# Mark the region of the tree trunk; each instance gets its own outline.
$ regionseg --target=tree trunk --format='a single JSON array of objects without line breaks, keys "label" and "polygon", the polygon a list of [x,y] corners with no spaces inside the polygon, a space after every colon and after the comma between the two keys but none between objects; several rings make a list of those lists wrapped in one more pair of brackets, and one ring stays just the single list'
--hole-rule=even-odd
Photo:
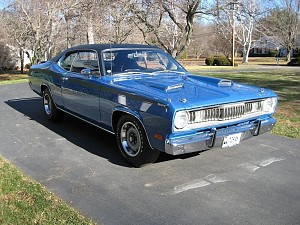
[{"label": "tree trunk", "polygon": [[250,47],[251,47],[249,43],[248,46],[244,46],[243,57],[243,63],[248,63],[249,57]]},{"label": "tree trunk", "polygon": [[177,49],[173,49],[171,54],[173,58],[179,58],[179,55]]},{"label": "tree trunk", "polygon": [[287,52],[286,61],[289,62],[291,61],[291,55],[292,49],[288,47],[287,50]]},{"label": "tree trunk", "polygon": [[70,34],[69,20],[69,18],[67,17],[65,17],[66,21],[66,28],[67,28],[66,32],[67,38],[66,36],[67,42],[67,48],[71,48],[70,37],[68,36],[70,36],[69,32]]},{"label": "tree trunk", "polygon": [[87,35],[87,43],[90,44],[94,44],[94,33],[93,28],[92,17],[89,17],[88,20]]},{"label": "tree trunk", "polygon": [[246,51],[244,51],[243,56],[243,63],[248,63],[248,52]]},{"label": "tree trunk", "polygon": [[19,52],[20,56],[20,64],[21,74],[25,73],[24,72],[24,53],[22,48],[21,47]]}]

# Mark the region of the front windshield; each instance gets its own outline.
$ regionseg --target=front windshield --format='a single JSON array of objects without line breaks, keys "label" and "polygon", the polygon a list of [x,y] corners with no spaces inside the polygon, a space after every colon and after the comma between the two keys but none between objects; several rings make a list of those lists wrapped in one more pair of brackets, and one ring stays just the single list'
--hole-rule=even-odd
[{"label": "front windshield", "polygon": [[103,52],[102,55],[105,72],[106,75],[112,75],[124,73],[150,73],[167,71],[170,72],[177,72],[182,73],[186,71],[180,64],[169,55],[163,51],[158,49],[111,49]]}]

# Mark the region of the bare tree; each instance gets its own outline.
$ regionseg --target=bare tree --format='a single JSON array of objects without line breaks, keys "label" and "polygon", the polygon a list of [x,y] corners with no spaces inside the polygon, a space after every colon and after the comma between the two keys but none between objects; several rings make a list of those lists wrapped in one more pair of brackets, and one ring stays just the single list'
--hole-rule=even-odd
[{"label": "bare tree", "polygon": [[109,12],[110,14],[110,33],[113,33],[112,37],[110,37],[110,41],[114,43],[123,43],[128,37],[128,36],[132,34],[132,31],[134,27],[133,21],[133,17],[129,14],[129,10],[130,4],[126,1],[122,4],[118,3],[114,3],[109,6],[110,8]]},{"label": "bare tree", "polygon": [[232,31],[234,34],[234,38],[242,48],[243,56],[243,62],[247,63],[252,41],[253,32],[256,28],[258,19],[260,19],[263,14],[261,7],[258,0],[242,0],[238,1],[234,0],[233,1],[221,0],[217,0],[215,4],[216,5],[215,16],[215,21],[218,27],[218,31],[225,39],[230,40],[232,39]]},{"label": "bare tree", "polygon": [[7,38],[6,39],[6,44],[12,48],[11,50],[18,59],[19,59],[21,72],[23,75],[24,63],[24,54],[26,50],[30,48],[31,37],[32,35],[31,29],[26,25],[29,25],[25,23],[25,24],[20,22],[20,14],[16,6],[17,5],[12,5],[2,12],[2,18]]},{"label": "bare tree", "polygon": [[[273,36],[277,42],[282,46],[286,48],[287,52],[287,61],[289,62],[291,58],[291,53],[293,49],[299,45],[300,27],[300,0],[279,0],[274,2],[270,10],[268,15],[262,20],[262,24],[263,30],[266,34]],[[275,7],[273,6],[275,2]]]},{"label": "bare tree", "polygon": [[146,43],[153,44],[158,44],[168,51],[173,57],[179,57],[186,49],[189,46],[195,20],[198,16],[204,13],[204,12],[200,10],[200,6],[201,0],[187,0],[189,1],[181,0],[174,1],[168,0],[159,0],[161,1],[154,0],[140,1],[138,0],[131,3],[131,11],[136,19],[136,25],[143,34]]},{"label": "bare tree", "polygon": [[72,46],[72,42],[75,40],[75,36],[74,32],[72,32],[77,24],[80,13],[79,8],[80,0],[64,0],[60,6],[60,10],[59,13],[62,17],[62,21],[65,22],[61,27],[60,31],[65,29],[65,32],[62,32],[60,43],[65,49],[65,47],[69,48]]},{"label": "bare tree", "polygon": [[186,51],[187,51],[188,56],[196,57],[194,58],[198,59],[201,57],[205,57],[216,54],[222,50],[224,49],[224,45],[217,45],[214,40],[216,40],[217,36],[215,31],[215,27],[210,24],[203,24],[195,22],[194,29],[192,36],[191,37],[191,42]]},{"label": "bare tree", "polygon": [[[35,64],[38,59],[43,60],[49,59],[53,53],[63,48],[82,43],[109,42],[114,43],[135,42],[159,45],[164,48],[175,57],[179,57],[186,49],[189,46],[195,21],[202,13],[200,10],[200,4],[201,0],[178,0],[174,1],[168,0],[122,0],[109,2],[102,0],[67,0],[63,1],[55,0],[12,0],[12,4],[10,9],[13,16],[8,21],[7,25],[11,31],[11,36],[18,37],[19,44],[21,47],[21,41],[28,43],[34,54],[32,60]],[[141,34],[145,37],[141,40]],[[17,19],[12,20],[13,17]]]},{"label": "bare tree", "polygon": [[86,29],[86,43],[90,44],[94,44],[95,43],[94,38],[94,27],[93,22],[94,16],[97,11],[96,9],[98,5],[99,1],[97,0],[81,0],[79,5],[80,9],[80,13],[81,18],[85,25]]},{"label": "bare tree", "polygon": [[32,60],[33,63],[35,63],[39,60],[46,60],[51,56],[50,52],[54,45],[54,41],[56,37],[59,33],[58,24],[57,10],[59,3],[58,1],[42,0],[44,1],[34,0],[15,0],[9,9],[12,9],[11,14],[12,16],[16,17],[15,22],[11,20],[15,25],[10,27],[11,32],[15,32],[15,35],[19,34],[21,42],[29,41],[34,54]]},{"label": "bare tree", "polygon": [[[9,35],[6,30],[5,27],[2,26],[0,29],[0,72],[1,74],[2,70],[7,68],[10,69],[15,67],[16,61],[16,57],[11,54],[13,52],[9,50],[8,44],[11,40],[11,38],[9,38]],[[0,12],[0,24],[5,24],[5,13],[1,11]]]},{"label": "bare tree", "polygon": [[222,32],[218,29],[220,29],[219,27],[215,27],[215,30],[218,32],[214,35],[213,35],[210,37],[212,41],[213,45],[213,49],[215,50],[216,54],[217,55],[222,54],[226,57],[229,58],[232,50],[231,41],[231,39],[229,38],[224,38],[224,36],[220,34],[222,34]]},{"label": "bare tree", "polygon": [[11,52],[9,48],[4,43],[0,41],[0,72],[1,74],[2,70],[9,69],[13,69],[15,67],[15,63],[16,63],[14,59],[15,59],[11,54]]}]

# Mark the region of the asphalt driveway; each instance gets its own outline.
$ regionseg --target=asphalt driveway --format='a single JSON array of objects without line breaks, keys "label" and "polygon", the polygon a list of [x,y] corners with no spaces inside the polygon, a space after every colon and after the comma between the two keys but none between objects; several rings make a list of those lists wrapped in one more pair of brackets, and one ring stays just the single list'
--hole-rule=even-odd
[{"label": "asphalt driveway", "polygon": [[44,117],[41,105],[41,99],[30,90],[27,83],[8,85],[0,85],[0,154],[17,166],[24,173],[40,182],[50,190],[88,217],[105,224],[222,224],[299,224],[300,218],[300,141],[267,134],[245,141],[238,146],[227,149],[217,149],[180,157],[162,156],[157,163],[138,169],[130,167],[121,157],[117,149],[114,136],[69,116],[60,123],[50,123]]}]

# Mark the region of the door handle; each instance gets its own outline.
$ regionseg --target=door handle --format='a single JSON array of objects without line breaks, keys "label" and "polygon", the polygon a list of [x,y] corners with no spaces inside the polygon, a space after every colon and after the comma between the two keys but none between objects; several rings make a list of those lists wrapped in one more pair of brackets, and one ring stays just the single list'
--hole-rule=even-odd
[{"label": "door handle", "polygon": [[67,81],[68,79],[68,77],[62,77],[63,82],[64,81]]}]

